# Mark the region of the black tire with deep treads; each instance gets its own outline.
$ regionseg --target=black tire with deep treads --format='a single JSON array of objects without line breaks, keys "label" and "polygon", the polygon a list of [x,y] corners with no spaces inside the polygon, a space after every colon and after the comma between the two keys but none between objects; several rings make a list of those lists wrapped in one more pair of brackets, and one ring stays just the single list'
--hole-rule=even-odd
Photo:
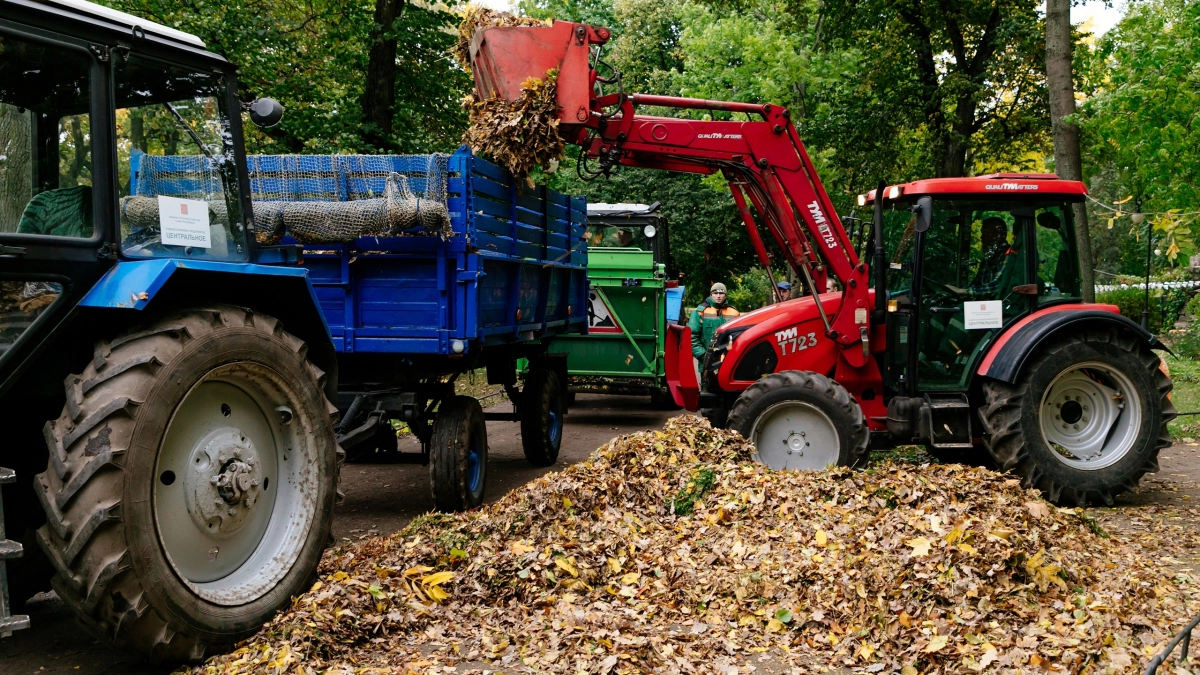
[{"label": "black tire with deep treads", "polygon": [[[1172,443],[1166,424],[1175,417],[1175,409],[1168,396],[1173,387],[1171,381],[1160,369],[1160,359],[1142,340],[1128,333],[1114,329],[1102,329],[1065,336],[1040,350],[1024,366],[1015,385],[993,380],[984,383],[985,405],[980,415],[984,426],[984,442],[1000,469],[1013,472],[1021,477],[1023,486],[1037,488],[1052,502],[1079,505],[1095,501],[1111,504],[1115,495],[1135,488],[1143,474],[1158,472],[1158,451]],[[1044,393],[1055,377],[1075,363],[1100,362],[1121,370],[1134,384],[1142,401],[1142,428],[1127,454],[1114,465],[1098,470],[1084,470],[1071,467],[1057,459],[1042,433],[1038,415]]]},{"label": "black tire with deep treads", "polygon": [[[524,455],[531,465],[539,467],[553,466],[557,461],[563,435],[564,416],[567,408],[564,394],[558,374],[550,369],[536,368],[530,370],[526,378],[520,401],[520,422]],[[555,429],[550,416],[552,412],[557,417]]]},{"label": "black tire with deep treads", "polygon": [[[482,409],[477,399],[467,396],[455,396],[441,402],[434,421],[430,446],[430,462],[431,484],[435,506],[438,510],[446,512],[460,511],[476,507],[482,503],[486,486],[487,468],[487,430]],[[482,474],[476,489],[472,490],[468,482],[468,455],[472,439],[478,439],[481,452],[480,467]]]},{"label": "black tire with deep treads", "polygon": [[[196,661],[252,635],[270,617],[313,583],[321,554],[328,543],[336,490],[339,453],[333,433],[338,410],[324,397],[325,374],[308,360],[306,343],[284,331],[278,320],[243,308],[221,305],[175,312],[150,321],[110,341],[98,342],[92,361],[82,373],[66,378],[66,405],[60,416],[46,424],[44,433],[50,455],[46,471],[34,477],[34,488],[48,517],[37,538],[56,570],[53,587],[86,628],[104,642],[159,662]],[[209,372],[238,363],[258,363],[294,385],[297,419],[307,420],[319,478],[312,523],[290,569],[274,585],[240,605],[216,605],[198,596],[177,576],[160,543],[153,504],[156,458],[176,407]]]},{"label": "black tire with deep treads", "polygon": [[728,414],[728,427],[749,439],[755,422],[769,407],[784,400],[802,400],[815,406],[827,415],[838,431],[840,444],[838,466],[858,467],[864,465],[869,454],[869,431],[861,408],[844,387],[823,375],[808,371],[785,371],[765,376],[745,390],[735,402]]}]

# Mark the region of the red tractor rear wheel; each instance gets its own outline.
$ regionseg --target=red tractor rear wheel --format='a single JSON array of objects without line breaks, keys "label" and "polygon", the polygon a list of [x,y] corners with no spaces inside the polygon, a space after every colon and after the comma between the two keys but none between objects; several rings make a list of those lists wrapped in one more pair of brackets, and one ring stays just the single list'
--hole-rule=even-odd
[{"label": "red tractor rear wheel", "polygon": [[1001,470],[1010,470],[1022,477],[1023,486],[1038,488],[1053,502],[1081,505],[1095,500],[1111,505],[1114,495],[1133,489],[1144,474],[1158,471],[1157,453],[1172,442],[1166,425],[1176,414],[1168,395],[1172,388],[1171,380],[1159,369],[1160,358],[1136,337],[1113,329],[1070,335],[1033,355],[1023,369],[1019,380],[1012,384],[992,380],[984,385],[986,403],[982,413],[985,443]]},{"label": "red tractor rear wheel", "polygon": [[829,466],[858,466],[865,463],[869,450],[869,436],[866,422],[858,403],[840,384],[820,374],[806,371],[785,371],[762,377],[738,398],[729,412],[728,428],[738,431],[756,446],[755,459],[775,469],[821,470]]}]

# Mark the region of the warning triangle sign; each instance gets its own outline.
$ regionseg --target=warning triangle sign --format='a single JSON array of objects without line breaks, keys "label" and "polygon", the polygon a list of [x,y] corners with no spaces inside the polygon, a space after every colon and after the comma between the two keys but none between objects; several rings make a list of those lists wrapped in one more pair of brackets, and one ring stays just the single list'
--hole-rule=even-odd
[{"label": "warning triangle sign", "polygon": [[589,333],[606,333],[619,334],[623,333],[613,316],[612,312],[604,300],[603,296],[593,287],[589,292],[589,303],[587,313]]}]

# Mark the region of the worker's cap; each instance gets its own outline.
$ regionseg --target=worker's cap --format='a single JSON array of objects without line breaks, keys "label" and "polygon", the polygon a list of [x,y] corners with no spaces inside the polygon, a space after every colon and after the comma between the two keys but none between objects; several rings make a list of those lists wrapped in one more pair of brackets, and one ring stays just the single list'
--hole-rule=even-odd
[{"label": "worker's cap", "polygon": [[717,282],[712,285],[710,289],[710,294],[717,293],[717,292],[726,293],[727,291],[725,286],[723,283]]},{"label": "worker's cap", "polygon": [[787,281],[779,281],[776,285],[776,287],[782,290],[791,290],[791,284]]}]

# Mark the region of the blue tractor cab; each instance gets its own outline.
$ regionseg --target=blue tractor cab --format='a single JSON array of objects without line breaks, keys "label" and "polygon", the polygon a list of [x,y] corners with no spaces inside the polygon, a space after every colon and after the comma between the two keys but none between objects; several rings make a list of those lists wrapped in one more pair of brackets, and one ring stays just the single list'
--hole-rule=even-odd
[{"label": "blue tractor cab", "polygon": [[[0,635],[25,626],[28,620],[16,613],[26,598],[51,586],[91,632],[112,644],[164,661],[196,660],[247,637],[311,583],[330,532],[340,451],[335,440],[337,355],[306,272],[298,266],[299,246],[259,245],[242,140],[243,113],[267,125],[279,120],[278,103],[239,100],[236,70],[195,36],[81,0],[0,0],[0,422],[7,434],[0,455],[3,512],[0,521]],[[197,165],[193,176],[161,176],[151,199],[132,193],[137,167],[149,158],[187,157]]]}]

